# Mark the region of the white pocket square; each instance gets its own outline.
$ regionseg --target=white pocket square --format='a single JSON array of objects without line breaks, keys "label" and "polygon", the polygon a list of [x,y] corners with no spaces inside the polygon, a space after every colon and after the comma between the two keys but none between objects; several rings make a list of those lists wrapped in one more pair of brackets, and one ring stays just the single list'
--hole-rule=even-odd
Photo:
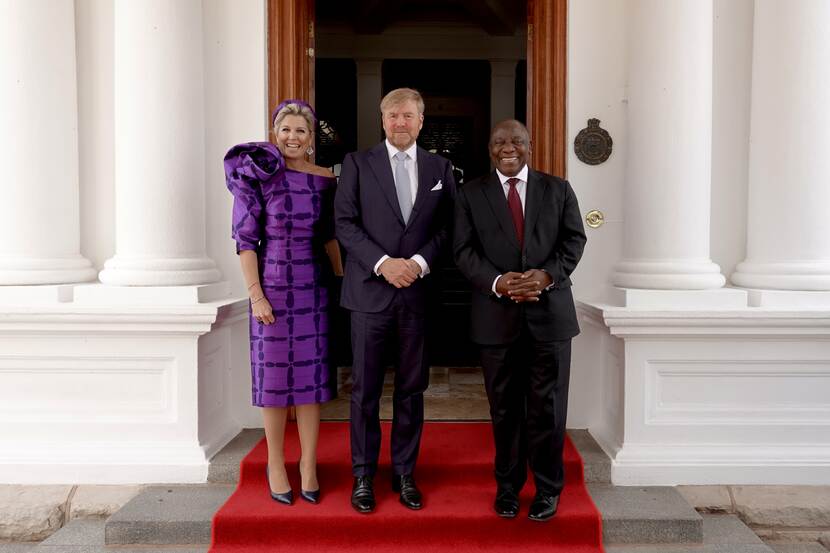
[{"label": "white pocket square", "polygon": [[442,180],[440,178],[435,185],[435,186],[432,187],[430,191],[437,191],[442,190],[443,186]]}]

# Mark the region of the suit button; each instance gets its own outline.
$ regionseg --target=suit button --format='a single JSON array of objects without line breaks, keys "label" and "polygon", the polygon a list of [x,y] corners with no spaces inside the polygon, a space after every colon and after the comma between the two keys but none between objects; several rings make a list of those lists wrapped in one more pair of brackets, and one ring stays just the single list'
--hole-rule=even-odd
[{"label": "suit button", "polygon": [[522,258],[522,263],[524,266],[527,262],[527,259],[526,255],[523,255]]}]

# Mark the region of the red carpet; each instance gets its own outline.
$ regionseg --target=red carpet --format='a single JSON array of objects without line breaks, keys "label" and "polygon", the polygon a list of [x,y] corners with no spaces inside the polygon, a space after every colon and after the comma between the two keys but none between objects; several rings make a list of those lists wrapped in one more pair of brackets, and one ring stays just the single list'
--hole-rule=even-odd
[{"label": "red carpet", "polygon": [[[239,485],[234,493],[214,516],[211,553],[274,552],[415,551],[419,553],[498,551],[593,553],[601,552],[601,519],[584,485],[582,460],[569,440],[565,452],[567,483],[561,498],[557,516],[545,523],[533,522],[525,518],[533,491],[532,480],[524,488],[519,516],[513,520],[500,519],[492,509],[496,484],[492,477],[493,447],[489,423],[426,423],[416,473],[417,481],[424,495],[424,509],[413,512],[402,506],[389,486],[389,423],[383,425],[384,438],[379,471],[375,478],[376,511],[368,515],[357,514],[350,506],[351,477],[348,423],[324,422],[321,426],[318,466],[322,495],[321,504],[313,505],[298,499],[299,479],[296,461],[288,466],[296,499],[294,505],[286,506],[270,500],[265,483],[266,446],[263,439],[243,460]],[[298,460],[299,449],[295,426],[290,425],[287,431],[286,457]]]}]

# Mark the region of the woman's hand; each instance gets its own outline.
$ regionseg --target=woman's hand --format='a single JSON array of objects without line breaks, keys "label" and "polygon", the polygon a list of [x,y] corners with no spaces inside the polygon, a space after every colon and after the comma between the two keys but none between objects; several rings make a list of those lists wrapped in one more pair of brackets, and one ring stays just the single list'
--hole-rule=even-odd
[{"label": "woman's hand", "polygon": [[242,250],[239,254],[243,276],[248,284],[247,288],[251,305],[252,314],[255,320],[266,325],[276,322],[272,311],[272,307],[266,297],[260,283],[260,277],[258,271],[258,260],[257,253],[253,250]]},{"label": "woman's hand", "polygon": [[338,242],[335,240],[330,240],[325,245],[325,249],[331,263],[335,276],[342,277],[344,274],[340,249]]},{"label": "woman's hand", "polygon": [[255,320],[263,324],[268,325],[275,322],[275,318],[273,314],[272,307],[268,300],[263,295],[260,300],[252,301],[252,314]]}]

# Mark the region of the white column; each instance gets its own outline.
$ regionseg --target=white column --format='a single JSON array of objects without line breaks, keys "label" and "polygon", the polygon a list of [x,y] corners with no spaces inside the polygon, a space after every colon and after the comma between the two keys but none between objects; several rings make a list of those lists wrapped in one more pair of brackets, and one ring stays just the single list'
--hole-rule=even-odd
[{"label": "white column", "polygon": [[205,129],[207,115],[204,108],[202,0],[116,0],[114,12],[115,101],[116,255],[107,262],[99,277],[105,284],[151,286],[200,284],[217,280],[220,273],[205,252]]},{"label": "white column", "polygon": [[710,187],[711,183],[713,0],[629,0],[628,103],[628,157],[624,206],[624,257],[615,267],[612,283],[623,288],[690,290],[719,288],[726,282],[718,266],[710,260]]},{"label": "white column", "polygon": [[750,145],[747,259],[739,264],[731,279],[734,284],[748,288],[802,290],[830,290],[830,159],[830,106],[826,103],[830,90],[830,2],[823,0],[801,0],[794,2],[779,0],[755,1]]},{"label": "white column", "polygon": [[506,119],[511,119],[515,117],[515,85],[517,60],[490,60],[491,74],[491,126]]},{"label": "white column", "polygon": [[359,150],[367,149],[379,142],[382,136],[381,127],[380,102],[382,98],[382,61],[373,59],[356,59],[357,69],[357,141]]},{"label": "white column", "polygon": [[20,285],[66,283],[92,280],[97,275],[90,262],[80,255],[78,124],[74,5],[73,0],[4,0],[0,5],[0,127],[0,165],[3,169],[2,196],[0,203],[0,285]]}]

